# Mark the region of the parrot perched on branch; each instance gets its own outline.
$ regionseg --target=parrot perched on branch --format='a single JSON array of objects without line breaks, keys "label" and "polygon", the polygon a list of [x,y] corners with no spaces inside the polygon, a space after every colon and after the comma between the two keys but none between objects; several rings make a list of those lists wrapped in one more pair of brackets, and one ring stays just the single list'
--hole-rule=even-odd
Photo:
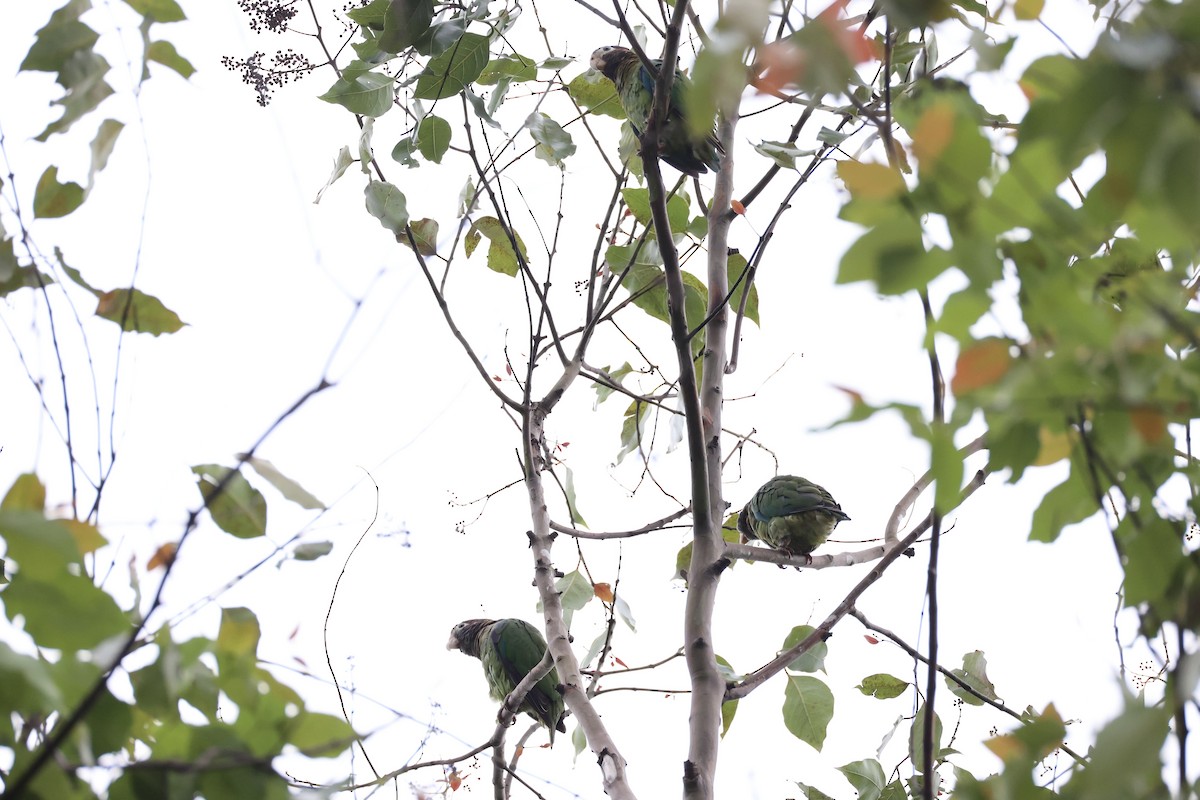
[{"label": "parrot perched on branch", "polygon": [[[660,129],[659,144],[659,158],[681,172],[694,177],[711,169],[715,173],[719,168],[723,148],[713,133],[697,138],[691,135],[683,113],[683,98],[691,81],[677,69],[671,88],[667,119]],[[618,97],[635,134],[640,138],[646,129],[653,105],[655,77],[642,63],[634,51],[620,46],[603,46],[594,51],[590,60],[591,67],[612,81],[617,89]],[[653,62],[656,69],[662,69],[662,61],[656,58]]]},{"label": "parrot perched on branch", "polygon": [[[502,702],[517,685],[542,659],[547,649],[546,642],[538,629],[521,619],[510,618],[501,620],[479,619],[467,620],[454,625],[446,649],[455,649],[481,660],[491,697]],[[558,688],[559,678],[556,668],[551,667],[550,671],[535,684],[526,696],[518,709],[532,716],[548,729],[552,746],[556,730],[565,733],[564,714],[564,700]]]},{"label": "parrot perched on branch", "polygon": [[773,478],[758,489],[739,515],[737,525],[744,541],[758,539],[775,549],[794,555],[808,555],[826,540],[838,523],[849,518],[840,506],[824,488],[798,476],[784,475]]}]

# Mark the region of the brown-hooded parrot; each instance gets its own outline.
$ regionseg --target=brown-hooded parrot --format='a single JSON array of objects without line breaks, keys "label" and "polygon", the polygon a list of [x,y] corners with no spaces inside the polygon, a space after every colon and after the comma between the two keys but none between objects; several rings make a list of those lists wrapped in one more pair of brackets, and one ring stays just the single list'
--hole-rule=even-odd
[{"label": "brown-hooded parrot", "polygon": [[[691,135],[683,113],[683,98],[691,81],[676,68],[668,109],[667,119],[661,128],[659,140],[659,158],[681,172],[694,177],[711,169],[715,173],[719,168],[723,148],[713,133],[698,137]],[[618,97],[635,134],[640,138],[646,129],[652,111],[655,77],[643,65],[634,51],[620,46],[604,46],[593,51],[589,65],[612,81],[617,89]],[[662,60],[654,59],[653,63],[656,69],[662,69]]]},{"label": "brown-hooded parrot", "polygon": [[775,549],[794,555],[808,555],[826,540],[838,523],[849,518],[840,506],[824,488],[798,476],[782,475],[771,479],[758,489],[739,514],[737,526],[745,541],[758,539]]},{"label": "brown-hooded parrot", "polygon": [[[455,649],[481,660],[491,697],[502,702],[517,685],[542,659],[547,649],[546,641],[538,629],[521,619],[510,618],[501,620],[472,619],[454,625],[446,649]],[[529,714],[548,728],[551,745],[554,740],[555,730],[565,732],[564,715],[564,700],[558,688],[560,682],[556,668],[552,667],[530,690],[518,710]]]}]

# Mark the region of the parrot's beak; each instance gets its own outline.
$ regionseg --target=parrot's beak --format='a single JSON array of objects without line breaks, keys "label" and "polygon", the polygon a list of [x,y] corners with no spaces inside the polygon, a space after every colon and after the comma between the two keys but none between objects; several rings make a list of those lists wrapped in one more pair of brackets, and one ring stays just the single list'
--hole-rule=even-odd
[{"label": "parrot's beak", "polygon": [[447,650],[452,650],[459,649],[459,643],[456,637],[452,634],[447,642],[446,647]]}]

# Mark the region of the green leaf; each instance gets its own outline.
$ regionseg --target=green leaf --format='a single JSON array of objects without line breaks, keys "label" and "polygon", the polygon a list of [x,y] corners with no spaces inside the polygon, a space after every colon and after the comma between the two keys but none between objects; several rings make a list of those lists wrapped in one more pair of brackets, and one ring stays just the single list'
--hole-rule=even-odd
[{"label": "green leaf", "polygon": [[[925,710],[926,706],[923,702],[918,709],[912,724],[909,742],[909,756],[918,774],[924,774],[926,761],[924,750]],[[934,726],[932,742],[933,742],[932,754],[935,764],[941,749],[942,725],[936,712],[933,717]]]},{"label": "green leaf", "polygon": [[635,400],[625,410],[620,439],[621,447],[616,458],[616,463],[620,464],[628,453],[640,449],[643,435],[646,431],[650,415],[653,409],[651,405]]},{"label": "green leaf", "polygon": [[150,43],[146,50],[146,59],[159,63],[173,70],[186,79],[191,77],[196,71],[193,65],[185,58],[178,53],[175,47],[170,41],[159,40]]},{"label": "green leaf", "polygon": [[630,630],[636,633],[636,620],[633,615],[631,608],[623,596],[619,594],[615,596],[614,606],[619,618],[630,628]]},{"label": "green leaf", "polygon": [[0,281],[0,298],[24,288],[38,288],[51,285],[55,283],[54,279],[48,274],[41,272],[30,266],[18,266],[7,280]]},{"label": "green leaf", "polygon": [[[476,243],[481,235],[487,238],[490,243],[487,258],[487,266],[494,271],[511,276],[517,276],[520,262],[509,238],[508,229],[495,217],[487,216],[474,221],[467,236],[474,235]],[[527,258],[525,247],[519,235],[513,232],[519,247],[522,258]],[[475,247],[469,241],[465,243],[466,254],[469,258]]]},{"label": "green leaf", "polygon": [[101,124],[91,144],[91,163],[88,176],[88,184],[84,194],[90,193],[94,183],[95,175],[106,167],[118,136],[124,126],[118,121],[111,119],[106,119]]},{"label": "green leaf", "polygon": [[340,105],[355,114],[377,118],[382,116],[393,106],[393,77],[374,72],[366,72],[352,78],[344,77],[338,79],[319,99]]},{"label": "green leaf", "polygon": [[20,266],[14,251],[14,241],[11,237],[0,239],[0,286],[11,280],[18,270]]},{"label": "green leaf", "polygon": [[411,168],[419,167],[420,163],[411,156],[416,149],[415,141],[407,136],[398,141],[391,152],[391,158],[399,163]]},{"label": "green leaf", "polygon": [[739,700],[723,701],[721,708],[721,715],[722,719],[721,730],[721,738],[724,738],[728,731],[736,714]]},{"label": "green leaf", "polygon": [[[410,222],[410,228],[417,252],[424,256],[432,256],[436,254],[439,231],[439,224],[434,220],[426,218]],[[401,241],[405,244],[410,244],[407,237],[402,237]]]},{"label": "green leaf", "polygon": [[41,513],[45,510],[46,490],[35,473],[24,473],[18,476],[0,504],[0,510],[7,511],[29,511]]},{"label": "green leaf", "polygon": [[371,0],[369,4],[359,7],[351,8],[346,12],[346,16],[358,25],[377,31],[382,31],[385,24],[385,16],[390,5],[390,0]]},{"label": "green leaf", "polygon": [[399,53],[414,45],[429,30],[433,16],[433,0],[390,0],[383,16],[383,32],[379,38],[379,49],[389,53]]},{"label": "green leaf", "polygon": [[58,170],[57,166],[48,166],[36,185],[33,206],[35,218],[59,218],[70,214],[82,204],[85,195],[83,187],[74,182],[60,183],[57,178]]},{"label": "green leaf", "polygon": [[70,570],[81,570],[83,565],[81,555],[74,538],[64,521],[46,519],[40,511],[0,509],[0,535],[6,544],[6,557],[16,561],[20,569],[19,574],[27,578],[51,581]]},{"label": "green leaf", "polygon": [[442,22],[432,24],[426,32],[415,42],[414,46],[417,52],[423,55],[432,57],[440,55],[452,47],[461,37],[466,29],[467,21],[464,16],[456,16]]},{"label": "green leaf", "polygon": [[756,151],[770,159],[783,169],[797,169],[796,158],[812,156],[816,151],[797,148],[794,144],[776,141],[763,141],[753,147]]},{"label": "green leaf", "polygon": [[1123,800],[1127,798],[1154,798],[1171,796],[1162,779],[1161,750],[1169,733],[1168,722],[1170,711],[1165,707],[1146,708],[1131,699],[1129,705],[1121,715],[1106,725],[1097,736],[1088,765],[1076,774],[1065,788],[1064,796],[1092,800]]},{"label": "green leaf", "polygon": [[865,695],[881,699],[889,699],[899,696],[905,692],[910,684],[889,674],[883,673],[877,673],[864,678],[857,688]]},{"label": "green leaf", "polygon": [[445,119],[432,115],[427,115],[421,122],[418,128],[417,139],[417,148],[425,159],[434,163],[439,163],[449,147],[451,139],[451,126]]},{"label": "green leaf", "polygon": [[63,106],[63,114],[59,119],[51,123],[36,137],[36,141],[45,142],[52,134],[66,132],[74,123],[93,110],[115,92],[103,79],[110,67],[104,58],[88,49],[75,52],[63,63],[58,75],[58,81],[66,90],[64,97],[53,104]]},{"label": "green leaf", "polygon": [[577,150],[570,135],[555,121],[545,114],[535,111],[526,119],[525,124],[537,145],[534,155],[552,165],[561,167],[564,160]]},{"label": "green leaf", "polygon": [[22,62],[20,70],[31,71],[59,72],[75,53],[91,51],[100,36],[95,31],[79,20],[80,15],[91,8],[90,2],[68,2],[53,13],[46,25],[37,31],[35,41]]},{"label": "green leaf", "polygon": [[[725,701],[721,708],[722,720],[721,735],[722,739],[727,734],[736,713],[739,700]],[[741,676],[734,670],[729,662],[717,653],[715,657],[718,669],[723,680],[728,683],[739,680]]]},{"label": "green leaf", "polygon": [[215,642],[215,649],[218,654],[240,658],[253,658],[256,654],[261,632],[256,615],[249,609],[242,607],[222,608],[218,636]]},{"label": "green leaf", "polygon": [[518,54],[514,54],[494,59],[488,63],[475,82],[480,85],[496,85],[502,78],[506,78],[511,82],[521,82],[535,80],[537,76],[537,66],[533,61]]},{"label": "green leaf", "polygon": [[[828,652],[828,645],[823,641],[817,643],[806,652],[800,655],[787,665],[787,670],[802,672],[810,672],[825,671],[824,660]],[[781,651],[786,651],[802,641],[816,630],[812,625],[801,625],[793,628],[785,638]]]},{"label": "green leaf", "polygon": [[6,611],[10,617],[23,616],[25,630],[40,647],[74,651],[94,648],[106,639],[132,630],[130,623],[113,598],[97,587],[86,576],[67,573],[64,569],[46,579],[26,572],[22,563],[22,568],[5,590],[3,596]]},{"label": "green leaf", "polygon": [[330,175],[326,183],[318,192],[313,204],[319,203],[326,191],[338,180],[344,175],[349,166],[355,162],[354,158],[351,154],[349,147],[343,146],[335,159],[335,163]]},{"label": "green leaf", "polygon": [[[633,371],[629,362],[625,362],[623,365],[615,370],[611,370],[606,367],[604,371],[610,379],[618,385],[622,385],[622,379]],[[597,396],[595,403],[596,408],[617,390],[612,388],[607,385],[596,382],[592,386],[596,390]]]},{"label": "green leaf", "polygon": [[34,713],[48,714],[65,706],[65,701],[58,686],[53,679],[47,664],[44,660],[15,652],[5,643],[0,640],[0,707],[9,710],[18,710],[27,714]]},{"label": "green leaf", "polygon": [[[1143,603],[1154,603],[1161,600],[1170,587],[1178,581],[1176,574],[1191,563],[1185,557],[1180,544],[1184,537],[1171,523],[1155,515],[1151,515],[1134,536],[1125,536],[1125,551],[1124,602],[1127,607],[1136,607]],[[1194,573],[1194,566],[1189,572]]]},{"label": "green leaf", "polygon": [[[644,188],[624,188],[621,193],[626,204],[639,222],[648,227],[652,227],[652,215],[649,197],[649,190]],[[668,198],[667,207],[668,219],[672,233],[681,233],[687,230],[689,219],[689,205],[687,197],[676,194]]]},{"label": "green leaf", "polygon": [[[555,588],[559,596],[563,610],[564,622],[569,630],[574,612],[585,607],[595,595],[594,588],[582,572],[575,570],[558,579],[555,584]],[[542,605],[539,599],[537,606],[538,611],[542,612]]]},{"label": "green leaf", "polygon": [[593,114],[607,116],[621,120],[626,118],[614,84],[599,73],[589,70],[574,78],[567,86],[568,94],[579,106]]},{"label": "green leaf", "polygon": [[[982,651],[977,650],[963,655],[963,668],[951,670],[952,674],[966,683],[982,695],[994,701],[999,701],[993,685],[986,675],[986,659]],[[947,679],[947,685],[951,692],[968,704],[975,706],[985,705],[983,701],[963,688],[958,683]]]},{"label": "green leaf", "polygon": [[343,753],[358,737],[354,730],[344,719],[327,714],[310,712],[303,712],[295,717],[289,725],[288,741],[306,755],[312,757],[332,757]]},{"label": "green leaf", "polygon": [[372,180],[365,189],[365,199],[367,211],[379,220],[382,226],[391,231],[399,238],[405,234],[405,229],[409,219],[404,195],[397,187],[390,183],[376,180]]},{"label": "green leaf", "polygon": [[795,781],[797,786],[805,800],[836,800],[833,797],[815,788],[801,782]]},{"label": "green leaf", "polygon": [[886,785],[887,779],[879,762],[874,759],[867,759],[849,763],[837,769],[844,775],[858,793],[857,800],[879,800]]},{"label": "green leaf", "polygon": [[[748,264],[745,258],[737,251],[733,251],[728,257],[727,264],[729,288],[738,285],[730,298],[729,304],[730,310],[736,313],[742,302],[742,297],[745,292],[746,278],[742,276],[748,270]],[[745,317],[760,326],[759,311],[759,302],[757,285],[752,285],[745,306]]]},{"label": "green leaf", "polygon": [[453,46],[431,60],[418,78],[414,93],[416,99],[435,100],[457,95],[477,79],[488,62],[489,50],[489,41],[487,37],[473,33],[464,33]]},{"label": "green leaf", "polygon": [[[1045,494],[1040,505],[1034,512],[1029,537],[1031,541],[1052,542],[1057,538],[1062,529],[1068,525],[1083,521],[1099,511],[1089,486],[1079,470],[1072,468],[1068,478]],[[1104,491],[1107,487],[1102,486],[1100,490]]]},{"label": "green leaf", "polygon": [[927,252],[922,241],[922,232],[918,222],[906,215],[897,215],[882,221],[849,247],[841,259],[837,281],[841,284],[865,280],[873,281],[882,294],[896,295],[917,289],[922,289],[948,267],[943,255]]},{"label": "green leaf", "polygon": [[822,749],[828,724],[832,718],[834,710],[834,697],[826,684],[817,678],[809,676],[799,676],[788,674],[783,713],[785,725],[792,734],[808,744],[818,751]]},{"label": "green leaf", "polygon": [[244,454],[238,454],[238,459],[245,458],[245,463],[249,464],[259,475],[270,483],[286,498],[306,509],[326,509],[324,504],[295,481],[284,475],[269,460],[256,456],[246,458]]},{"label": "green leaf", "polygon": [[329,541],[321,541],[319,542],[310,542],[299,545],[292,550],[292,559],[299,561],[314,561],[329,554],[333,548],[333,543]]},{"label": "green leaf", "polygon": [[[692,69],[691,79],[682,89],[682,109],[689,134],[697,138],[709,135],[712,131],[717,111],[723,109],[736,114],[739,99],[746,86],[748,73],[742,61],[743,47],[725,44],[702,48]],[[726,41],[741,41],[750,44],[744,36],[725,30]],[[717,24],[736,18],[740,15],[735,12]],[[742,9],[751,9],[752,4],[745,4]],[[755,32],[754,37],[761,37],[761,32]]]},{"label": "green leaf", "polygon": [[[613,245],[607,248],[604,261],[614,274],[619,274],[632,264],[639,266],[661,267],[663,262],[657,244],[651,237],[642,242],[640,249],[636,244],[624,245]],[[659,269],[658,274],[662,275]]]},{"label": "green leaf", "polygon": [[183,21],[186,17],[182,9],[175,0],[124,0],[128,5],[140,14],[153,22],[164,23]]},{"label": "green leaf", "polygon": [[954,509],[961,500],[961,492],[964,475],[964,455],[957,449],[953,440],[953,430],[950,426],[940,425],[932,428],[932,471],[936,481],[934,502],[937,508],[944,514]]},{"label": "green leaf", "polygon": [[[252,538],[265,535],[267,509],[265,500],[261,494],[248,483],[241,473],[220,465],[206,464],[191,467],[196,476],[199,489],[214,522],[224,531],[240,538]],[[216,489],[225,480],[224,488],[216,495]]]},{"label": "green leaf", "polygon": [[97,316],[119,324],[124,331],[131,332],[148,333],[155,336],[176,332],[185,326],[176,313],[165,307],[160,300],[137,289],[118,289],[99,293],[96,311]]},{"label": "green leaf", "polygon": [[575,484],[574,486],[573,470],[569,467],[565,467],[565,494],[572,525],[584,527],[588,527],[586,522],[579,511],[577,506]]}]

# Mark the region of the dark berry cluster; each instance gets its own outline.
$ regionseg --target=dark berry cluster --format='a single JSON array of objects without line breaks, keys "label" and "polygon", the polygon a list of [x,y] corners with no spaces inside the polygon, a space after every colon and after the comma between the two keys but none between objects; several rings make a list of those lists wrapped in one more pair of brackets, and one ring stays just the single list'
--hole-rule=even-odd
[{"label": "dark berry cluster", "polygon": [[288,24],[297,13],[296,0],[287,0],[283,2],[276,0],[238,0],[238,5],[250,18],[250,27],[256,34],[268,30],[275,33],[283,33],[286,29]]},{"label": "dark berry cluster", "polygon": [[285,51],[280,51],[271,56],[269,65],[264,66],[265,53],[260,51],[254,53],[244,59],[239,59],[229,56],[223,56],[221,60],[224,67],[232,71],[240,72],[244,83],[253,87],[257,94],[257,103],[264,107],[269,104],[273,92],[290,81],[296,80],[306,75],[317,67],[307,57],[289,49]]}]

